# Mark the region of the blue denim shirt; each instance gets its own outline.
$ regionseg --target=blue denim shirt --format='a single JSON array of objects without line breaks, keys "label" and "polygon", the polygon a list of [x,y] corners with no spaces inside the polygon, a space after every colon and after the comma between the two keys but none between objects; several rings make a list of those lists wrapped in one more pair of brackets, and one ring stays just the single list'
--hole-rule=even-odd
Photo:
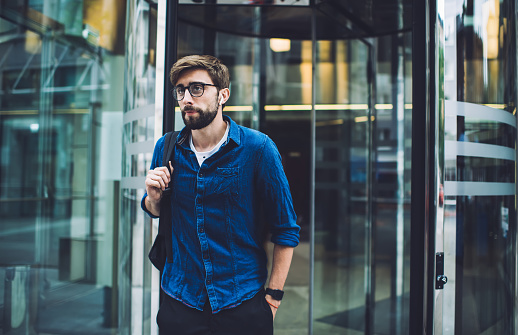
[{"label": "blue denim shirt", "polygon": [[[224,116],[230,127],[228,139],[216,153],[204,161],[200,167],[187,139],[180,144],[178,140],[189,135],[187,129],[183,129],[177,139],[173,165],[171,206],[172,210],[172,238],[173,258],[166,263],[161,282],[162,289],[169,295],[188,306],[201,310],[208,299],[214,313],[234,307],[251,298],[264,287],[267,277],[267,258],[264,248],[265,231],[271,232],[271,241],[276,244],[294,247],[298,245],[300,228],[297,224],[288,183],[281,162],[281,157],[273,141],[267,136],[257,131],[238,125],[228,117]],[[164,136],[157,141],[154,151],[151,169],[161,165],[164,145]],[[145,207],[144,199],[147,195],[142,200],[142,208],[152,216]]]}]

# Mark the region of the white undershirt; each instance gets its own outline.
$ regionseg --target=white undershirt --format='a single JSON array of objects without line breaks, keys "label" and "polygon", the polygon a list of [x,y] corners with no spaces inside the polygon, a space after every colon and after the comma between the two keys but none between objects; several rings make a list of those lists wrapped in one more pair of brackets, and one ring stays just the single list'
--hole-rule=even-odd
[{"label": "white undershirt", "polygon": [[229,132],[229,125],[227,121],[226,123],[227,125],[225,133],[222,138],[219,142],[214,148],[209,151],[205,152],[198,152],[193,144],[192,135],[190,137],[190,147],[196,155],[200,168],[204,161],[204,160],[208,158],[218,151],[220,148],[227,140]]}]

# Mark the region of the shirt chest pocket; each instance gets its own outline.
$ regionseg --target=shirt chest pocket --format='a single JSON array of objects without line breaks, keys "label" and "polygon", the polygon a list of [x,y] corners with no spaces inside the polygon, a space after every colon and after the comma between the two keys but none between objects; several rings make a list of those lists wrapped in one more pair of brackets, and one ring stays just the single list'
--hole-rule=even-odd
[{"label": "shirt chest pocket", "polygon": [[232,168],[217,168],[213,179],[211,183],[213,194],[218,195],[225,195],[234,196],[238,194],[239,182],[239,169],[236,167]]}]

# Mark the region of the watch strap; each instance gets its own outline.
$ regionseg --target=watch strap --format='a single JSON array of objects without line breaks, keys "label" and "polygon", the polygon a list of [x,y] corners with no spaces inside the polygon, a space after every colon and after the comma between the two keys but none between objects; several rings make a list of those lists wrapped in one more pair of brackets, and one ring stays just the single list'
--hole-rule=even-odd
[{"label": "watch strap", "polygon": [[266,288],[265,293],[271,296],[274,300],[281,301],[283,297],[285,291],[279,290],[274,289]]}]

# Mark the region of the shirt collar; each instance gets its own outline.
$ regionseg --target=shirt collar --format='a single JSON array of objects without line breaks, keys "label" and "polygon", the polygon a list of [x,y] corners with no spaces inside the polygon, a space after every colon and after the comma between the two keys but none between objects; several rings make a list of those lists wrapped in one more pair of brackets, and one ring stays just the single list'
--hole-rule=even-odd
[{"label": "shirt collar", "polygon": [[238,125],[228,116],[227,115],[223,115],[223,119],[228,122],[229,122],[229,127],[230,127],[228,139],[230,142],[230,140],[234,141],[237,146],[241,145],[240,144],[240,134]]},{"label": "shirt collar", "polygon": [[[228,116],[227,115],[223,115],[223,119],[227,122],[228,122],[230,128],[229,130],[228,141],[233,141],[238,147],[240,144],[240,134],[238,125]],[[189,141],[188,141],[190,134],[190,130],[189,130],[185,127],[184,127],[177,138],[177,143],[180,145],[187,147],[189,146]]]}]

